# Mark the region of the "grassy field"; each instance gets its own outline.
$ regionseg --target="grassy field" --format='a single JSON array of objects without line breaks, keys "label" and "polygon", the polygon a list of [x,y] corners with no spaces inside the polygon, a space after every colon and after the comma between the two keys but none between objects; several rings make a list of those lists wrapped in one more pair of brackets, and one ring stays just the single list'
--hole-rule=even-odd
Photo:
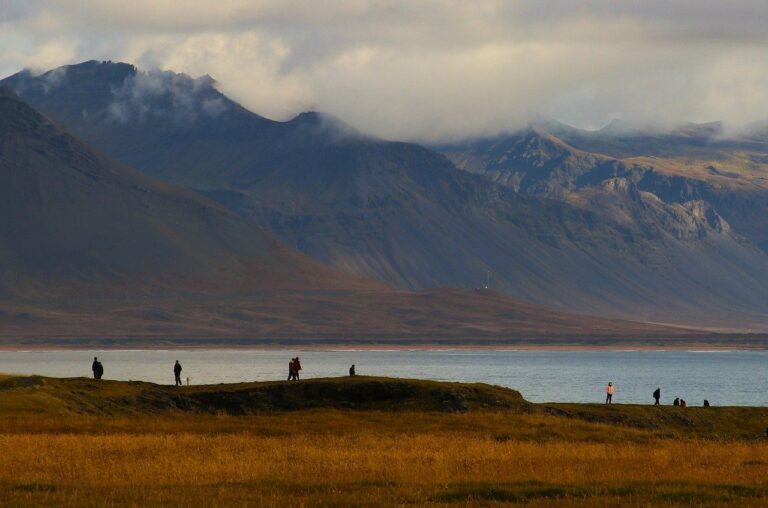
[{"label": "grassy field", "polygon": [[[148,384],[33,378],[0,379],[0,498],[3,506],[452,506],[522,504],[534,506],[765,506],[768,492],[768,441],[761,436],[768,414],[764,408],[681,408],[620,405],[538,405],[526,403],[517,392],[494,387],[366,378],[303,381],[297,384],[269,383],[191,387],[180,390]],[[174,401],[193,401],[184,409],[161,409],[157,403]],[[372,410],[373,400],[384,400],[381,410]],[[301,399],[308,394],[316,398],[312,405]],[[267,407],[281,400],[284,408]]]}]

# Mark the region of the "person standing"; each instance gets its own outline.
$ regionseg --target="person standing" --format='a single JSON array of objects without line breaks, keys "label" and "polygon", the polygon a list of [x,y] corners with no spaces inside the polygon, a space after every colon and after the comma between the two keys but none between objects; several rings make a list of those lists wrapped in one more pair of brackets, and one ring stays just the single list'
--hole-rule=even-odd
[{"label": "person standing", "polygon": [[289,372],[288,377],[288,381],[290,381],[294,379],[294,372],[295,374],[294,365],[294,359],[289,360],[288,368]]},{"label": "person standing", "polygon": [[606,404],[612,404],[612,399],[613,395],[615,392],[615,388],[612,384],[612,382],[609,382],[606,388]]},{"label": "person standing", "polygon": [[92,365],[92,370],[94,379],[99,379],[99,370],[100,362],[99,362],[97,357],[94,357],[94,359]]},{"label": "person standing", "polygon": [[656,387],[658,388],[653,392],[653,397],[655,400],[654,406],[655,405],[660,405],[660,387]]},{"label": "person standing", "polygon": [[175,386],[182,386],[182,382],[181,377],[182,367],[179,361],[180,360],[176,360],[174,367],[175,382]]},{"label": "person standing", "polygon": [[294,379],[298,381],[299,379],[299,371],[302,370],[302,369],[299,357],[296,357],[293,362],[294,375]]},{"label": "person standing", "polygon": [[355,370],[355,366],[353,363],[349,369],[349,375],[351,376],[355,376],[356,374]]}]

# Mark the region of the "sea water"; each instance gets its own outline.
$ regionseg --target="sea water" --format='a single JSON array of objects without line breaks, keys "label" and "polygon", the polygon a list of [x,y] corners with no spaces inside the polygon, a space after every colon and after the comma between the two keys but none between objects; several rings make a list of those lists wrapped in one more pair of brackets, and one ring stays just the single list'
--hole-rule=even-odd
[{"label": "sea water", "polygon": [[603,402],[606,384],[610,381],[616,386],[615,403],[653,403],[652,393],[657,387],[661,388],[663,403],[670,403],[676,396],[685,399],[689,405],[701,405],[706,398],[713,405],[768,406],[768,351],[668,351],[454,350],[298,350],[156,350],[0,351],[0,372],[65,377],[90,376],[93,357],[98,356],[105,368],[104,379],[148,381],[173,385],[173,364],[178,359],[183,365],[182,379],[196,385],[286,379],[288,361],[297,355],[301,359],[303,379],[347,375],[350,365],[355,364],[358,375],[384,376],[452,381],[489,383],[519,390],[527,400],[538,402]]}]

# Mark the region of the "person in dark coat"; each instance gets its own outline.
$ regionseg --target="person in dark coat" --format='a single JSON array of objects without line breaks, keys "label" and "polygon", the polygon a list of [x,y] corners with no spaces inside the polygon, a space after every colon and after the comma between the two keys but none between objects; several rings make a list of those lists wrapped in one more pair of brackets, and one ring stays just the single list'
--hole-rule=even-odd
[{"label": "person in dark coat", "polygon": [[102,363],[100,362],[98,362],[98,370],[97,379],[102,379],[104,372],[104,368]]},{"label": "person in dark coat", "polygon": [[174,366],[175,384],[175,386],[181,386],[182,384],[181,377],[182,367],[179,361],[177,359]]},{"label": "person in dark coat", "polygon": [[92,370],[94,378],[95,379],[99,379],[99,371],[100,363],[97,358],[95,356],[92,365]]},{"label": "person in dark coat", "polygon": [[675,398],[673,402],[673,406],[679,406],[680,404],[680,400],[679,398]]},{"label": "person in dark coat", "polygon": [[703,403],[703,407],[710,407],[710,404],[708,400],[706,398]]},{"label": "person in dark coat", "polygon": [[350,376],[354,376],[356,375],[355,370],[355,366],[353,363],[349,369],[349,374]]},{"label": "person in dark coat", "polygon": [[655,404],[653,405],[660,405],[660,397],[661,393],[660,391],[660,387],[656,387],[658,388],[653,392],[653,397],[655,400]]},{"label": "person in dark coat", "polygon": [[289,360],[288,368],[289,372],[288,377],[288,381],[289,381],[293,380],[295,376],[294,363],[294,359]]}]

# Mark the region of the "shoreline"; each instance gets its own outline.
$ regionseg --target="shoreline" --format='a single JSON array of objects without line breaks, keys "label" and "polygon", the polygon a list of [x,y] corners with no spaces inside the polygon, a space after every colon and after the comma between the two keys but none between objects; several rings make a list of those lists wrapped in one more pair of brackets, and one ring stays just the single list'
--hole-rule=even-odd
[{"label": "shoreline", "polygon": [[0,346],[0,352],[49,352],[72,351],[124,351],[128,352],[155,351],[262,351],[289,350],[323,352],[388,352],[431,351],[436,352],[459,351],[515,351],[534,352],[538,351],[585,352],[593,351],[612,352],[743,352],[768,351],[768,347],[760,345],[733,344],[735,345],[695,343],[680,345],[619,344],[603,345],[553,344],[487,344],[483,345],[461,344],[430,345],[420,344],[364,344],[358,345],[348,344],[303,344],[287,343],[285,344],[239,345],[224,344],[220,346],[206,345],[174,345],[170,344],[131,346],[77,345],[73,346],[52,344],[19,346],[5,345]]}]

